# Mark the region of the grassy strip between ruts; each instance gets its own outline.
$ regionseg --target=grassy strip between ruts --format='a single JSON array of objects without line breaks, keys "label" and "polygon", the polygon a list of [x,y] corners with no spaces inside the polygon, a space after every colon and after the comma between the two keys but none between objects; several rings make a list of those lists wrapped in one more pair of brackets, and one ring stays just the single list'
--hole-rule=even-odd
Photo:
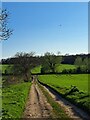
[{"label": "grassy strip between ruts", "polygon": [[10,118],[12,119],[17,118],[21,118],[22,115],[24,110],[25,104],[27,99],[31,84],[32,83],[29,82],[25,83],[20,83],[15,85],[11,85],[7,87],[2,89],[2,119],[6,119]]},{"label": "grassy strip between ruts", "polygon": [[43,86],[38,83],[39,86],[43,93],[47,99],[47,102],[51,104],[49,105],[51,105],[53,109],[52,113],[53,113],[52,117],[58,119],[65,118],[69,120],[68,114],[67,116],[65,112],[63,108],[62,110],[62,107],[57,103],[55,101],[51,96],[43,87]]}]

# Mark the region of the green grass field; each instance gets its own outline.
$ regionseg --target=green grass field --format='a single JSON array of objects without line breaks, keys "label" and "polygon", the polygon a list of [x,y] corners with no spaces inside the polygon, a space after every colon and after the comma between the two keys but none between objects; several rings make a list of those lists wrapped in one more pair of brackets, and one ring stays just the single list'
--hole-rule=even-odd
[{"label": "green grass field", "polygon": [[57,66],[59,67],[56,68],[56,72],[62,72],[65,68],[67,70],[71,69],[75,69],[77,67],[74,65],[65,64],[61,64]]},{"label": "green grass field", "polygon": [[[54,89],[58,92],[61,94],[59,95],[61,95],[67,99],[81,108],[88,112],[90,112],[90,104],[89,100],[90,102],[89,98],[90,100],[89,94],[88,81],[89,83],[88,78],[88,74],[75,74],[71,75],[67,74],[69,75],[40,75],[38,78],[41,82],[46,84],[53,88]],[[71,91],[74,90],[73,92]],[[77,87],[74,87],[75,86]]]},{"label": "green grass field", "polygon": [[9,73],[11,73],[11,70],[10,70],[12,66],[12,65],[5,64],[1,65],[0,63],[0,70],[4,75],[5,71],[5,70]]},{"label": "green grass field", "polygon": [[41,73],[41,66],[42,65],[38,66],[32,69],[31,72],[32,73],[34,74]]},{"label": "green grass field", "polygon": [[3,112],[2,118],[4,119],[6,119],[13,118],[11,119],[16,118],[21,118],[25,105],[26,101],[29,91],[31,84],[32,83],[18,83],[20,84],[12,85],[11,85],[2,89],[2,114]]},{"label": "green grass field", "polygon": [[[56,72],[62,72],[65,68],[66,70],[71,69],[75,69],[77,67],[75,65],[63,64],[59,64],[61,65],[57,65],[56,70]],[[32,69],[31,72],[35,74],[40,73],[41,73],[41,67],[43,66],[40,66],[42,65],[38,66]]]},{"label": "green grass field", "polygon": [[69,86],[73,85],[77,86],[80,91],[88,92],[88,74],[77,74],[73,75],[40,75],[39,78],[41,81],[47,84],[53,85],[59,87],[57,86],[62,87],[71,87]]},{"label": "green grass field", "polygon": [[[11,73],[11,69],[12,65],[4,64],[2,65],[0,65],[0,70],[4,75],[5,71],[6,69],[8,73]],[[41,71],[41,66],[38,66],[34,68],[30,71],[35,74],[37,73],[40,73]]]},{"label": "green grass field", "polygon": [[[62,72],[65,68],[66,70],[71,69],[75,69],[77,67],[75,65],[61,64],[56,67],[56,72]],[[5,71],[5,70],[9,73],[11,73],[11,69],[12,65],[4,64],[2,65],[0,65],[0,72],[1,70],[4,75]],[[31,72],[34,74],[41,73],[41,67],[43,66],[39,65],[41,66],[38,66],[32,69]]]}]

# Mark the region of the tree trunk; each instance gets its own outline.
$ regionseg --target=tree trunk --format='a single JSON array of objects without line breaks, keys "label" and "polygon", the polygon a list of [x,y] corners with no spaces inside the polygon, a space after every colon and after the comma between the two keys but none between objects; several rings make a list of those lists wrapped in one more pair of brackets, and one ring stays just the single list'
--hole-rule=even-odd
[{"label": "tree trunk", "polygon": [[27,82],[29,81],[28,75],[26,74],[25,73],[25,77],[24,81]]}]

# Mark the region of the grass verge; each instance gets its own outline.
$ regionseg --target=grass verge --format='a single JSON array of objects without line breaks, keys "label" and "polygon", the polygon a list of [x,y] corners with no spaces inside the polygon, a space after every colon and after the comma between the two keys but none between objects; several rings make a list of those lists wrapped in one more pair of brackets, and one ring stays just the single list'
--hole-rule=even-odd
[{"label": "grass verge", "polygon": [[2,119],[14,118],[12,119],[17,118],[21,118],[22,114],[24,110],[25,105],[29,91],[31,85],[32,84],[28,82],[26,83],[22,82],[24,83],[20,83],[15,85],[11,85],[2,89]]}]

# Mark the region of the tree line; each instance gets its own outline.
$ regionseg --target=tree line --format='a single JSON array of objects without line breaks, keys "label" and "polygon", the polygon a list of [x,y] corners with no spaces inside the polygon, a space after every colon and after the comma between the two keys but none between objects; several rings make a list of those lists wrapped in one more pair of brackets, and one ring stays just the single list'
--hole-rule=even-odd
[{"label": "tree line", "polygon": [[[16,53],[16,54],[13,58],[3,59],[1,61],[2,64],[6,64],[10,65],[9,67],[9,71],[11,68],[12,73],[14,76],[19,75],[23,76],[24,81],[28,81],[31,77],[31,70],[35,67],[40,65],[42,66],[41,69],[41,74],[45,74],[47,73],[51,74],[53,73],[57,73],[56,70],[57,66],[61,64],[67,64],[67,62],[69,62],[68,65],[69,64],[73,63],[69,61],[72,61],[74,59],[73,65],[76,65],[76,69],[65,69],[61,72],[59,73],[62,74],[69,74],[76,73],[74,74],[81,73],[90,73],[90,54],[84,55],[86,54],[82,55],[74,55],[63,56],[58,54],[56,55],[53,53],[47,52],[43,55],[45,56],[36,56],[34,52],[26,53],[22,52],[20,53]],[[6,69],[5,74],[9,73],[8,72]]]},{"label": "tree line", "polygon": [[[79,57],[83,60],[86,58],[90,58],[90,54],[77,54],[79,55],[75,54],[77,55],[60,55],[59,56],[61,56],[62,58],[61,64],[69,64],[74,65],[76,58]],[[10,58],[4,59],[3,58],[0,62],[0,63],[5,64],[13,64],[17,62],[18,62],[18,57],[14,57],[16,56]],[[46,54],[50,52],[46,52],[44,55],[44,56],[35,56],[35,53],[34,56],[28,58],[31,59],[32,57],[34,63],[36,60],[37,62],[36,61],[37,65],[40,64],[38,65],[42,64],[43,60],[43,59],[45,55]],[[59,55],[55,55],[56,56],[58,56]],[[49,53],[52,54],[54,53]],[[22,53],[22,52],[21,51],[21,53]],[[16,52],[16,54],[17,54],[17,53]],[[29,54],[29,53],[28,52],[28,54]]]},{"label": "tree line", "polygon": [[[61,64],[71,64],[76,66],[76,68],[74,69],[65,69],[61,72],[59,72],[59,73],[64,74],[70,74],[74,73],[72,74],[83,73],[90,73],[90,55],[89,54],[87,55],[83,54],[85,55],[77,55],[67,56],[63,56],[51,54],[48,52],[46,53],[45,54],[43,58],[43,62],[41,70],[41,73],[58,73],[57,71],[56,70],[57,66],[59,66]],[[66,60],[67,57],[67,62]],[[73,60],[73,64],[72,62]]]}]

